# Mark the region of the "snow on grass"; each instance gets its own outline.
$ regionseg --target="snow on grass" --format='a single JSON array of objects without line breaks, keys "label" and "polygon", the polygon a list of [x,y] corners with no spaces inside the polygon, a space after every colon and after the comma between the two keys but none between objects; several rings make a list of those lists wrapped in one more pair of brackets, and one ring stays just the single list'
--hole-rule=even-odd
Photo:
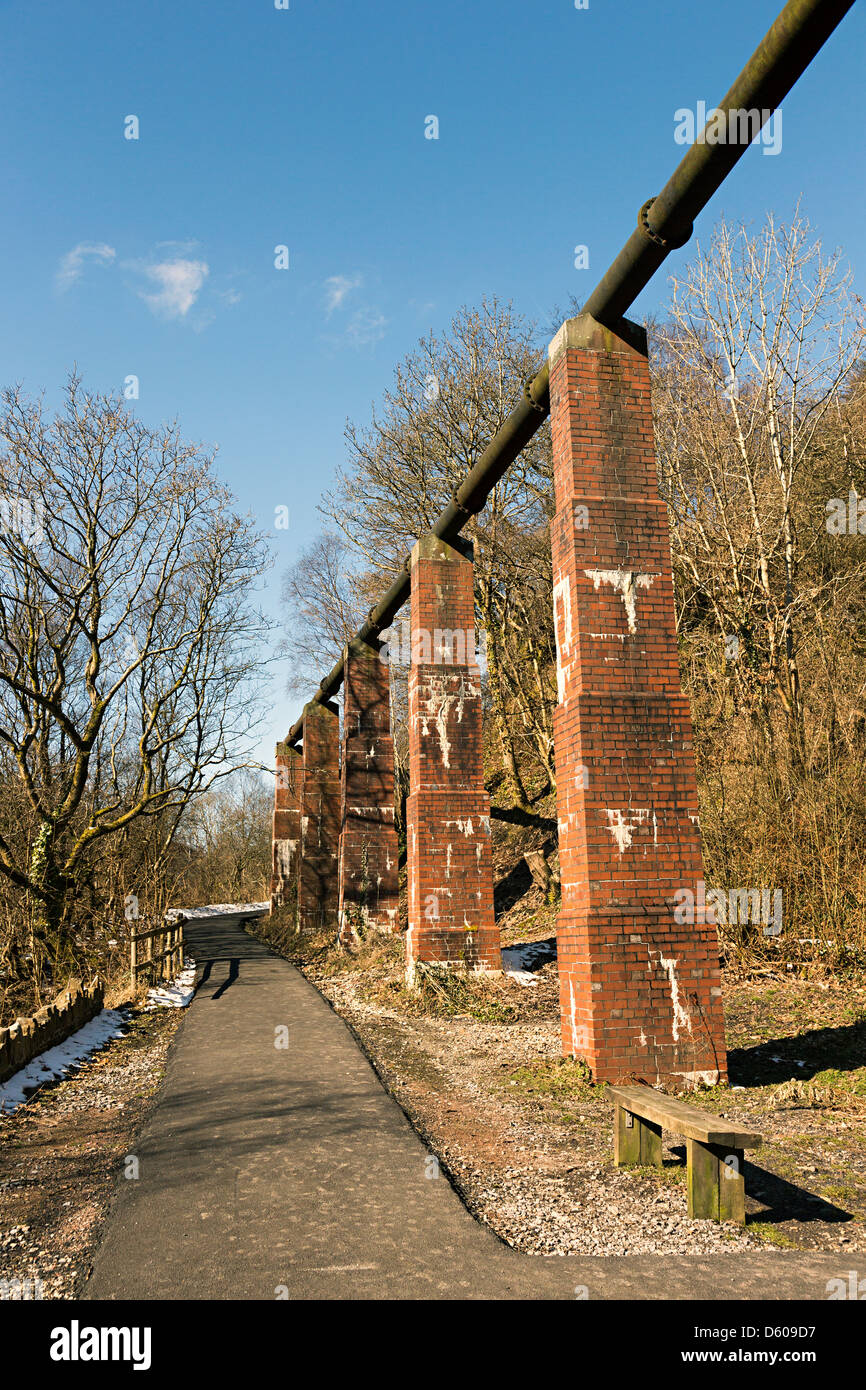
[{"label": "snow on grass", "polygon": [[537,941],[518,943],[509,947],[502,947],[502,970],[512,979],[524,986],[531,986],[537,983],[533,973],[549,961],[556,958],[556,937]]},{"label": "snow on grass", "polygon": [[195,961],[187,957],[182,971],[170,984],[150,987],[144,1009],[150,1010],[160,1007],[173,1007],[182,1008],[188,1006],[194,995]]},{"label": "snow on grass", "polygon": [[[41,1086],[58,1079],[79,1066],[111,1039],[122,1036],[126,1012],[106,1009],[64,1041],[40,1054],[0,1086],[0,1115],[10,1114]],[[144,1009],[151,1010],[161,1007],[183,1008],[189,1005],[194,995],[195,961],[186,956],[183,970],[172,982],[149,989]]]},{"label": "snow on grass", "polygon": [[509,968],[503,964],[504,973],[512,980],[523,986],[535,986],[537,983],[535,976],[529,972],[519,969]]},{"label": "snow on grass", "polygon": [[167,917],[173,918],[180,914],[190,920],[200,919],[229,914],[240,914],[270,911],[270,902],[265,902],[234,904],[215,904],[193,908],[174,908],[165,913]]},{"label": "snow on grass", "polygon": [[103,1009],[99,1014],[62,1042],[40,1054],[0,1086],[0,1114],[10,1114],[41,1086],[62,1077],[79,1066],[111,1039],[122,1036],[125,1016],[122,1011]]}]

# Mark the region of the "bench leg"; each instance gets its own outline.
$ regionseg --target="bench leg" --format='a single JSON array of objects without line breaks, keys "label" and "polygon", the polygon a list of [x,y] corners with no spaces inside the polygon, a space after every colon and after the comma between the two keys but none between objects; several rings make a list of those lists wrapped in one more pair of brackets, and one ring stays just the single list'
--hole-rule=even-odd
[{"label": "bench leg", "polygon": [[719,1219],[745,1226],[745,1189],[743,1171],[743,1150],[719,1150],[720,1172],[721,1176],[720,1187],[720,1206]]},{"label": "bench leg", "polygon": [[623,1106],[616,1104],[614,1118],[614,1160],[616,1166],[662,1166],[662,1126],[643,1119],[626,1110]]},{"label": "bench leg", "polygon": [[688,1212],[692,1218],[734,1222],[745,1226],[743,1150],[729,1150],[722,1146],[705,1144],[693,1139],[687,1139]]}]

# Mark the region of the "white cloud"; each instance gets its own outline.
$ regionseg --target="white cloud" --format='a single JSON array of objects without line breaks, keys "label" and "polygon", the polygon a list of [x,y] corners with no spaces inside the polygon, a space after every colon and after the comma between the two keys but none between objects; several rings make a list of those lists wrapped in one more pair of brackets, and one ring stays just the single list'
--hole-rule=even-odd
[{"label": "white cloud", "polygon": [[352,345],[357,347],[366,346],[379,341],[384,337],[387,324],[387,319],[378,310],[371,308],[357,310],[347,325],[345,332],[345,337]]},{"label": "white cloud", "polygon": [[326,308],[328,315],[341,307],[346,297],[352,290],[361,287],[364,278],[358,274],[350,277],[339,275],[330,277],[324,281],[326,292]]},{"label": "white cloud", "polygon": [[170,250],[176,254],[186,253],[196,251],[202,243],[195,239],[187,239],[185,240],[166,240],[155,243],[155,250]]},{"label": "white cloud", "polygon": [[114,261],[116,254],[115,249],[105,243],[81,242],[62,257],[57,274],[57,285],[60,290],[67,289],[80,278],[86,259],[92,258],[103,263]]},{"label": "white cloud", "polygon": [[139,264],[135,267],[159,288],[154,291],[141,290],[137,292],[155,314],[168,318],[185,317],[194,304],[209,272],[209,265],[205,262],[177,257],[154,264]]}]

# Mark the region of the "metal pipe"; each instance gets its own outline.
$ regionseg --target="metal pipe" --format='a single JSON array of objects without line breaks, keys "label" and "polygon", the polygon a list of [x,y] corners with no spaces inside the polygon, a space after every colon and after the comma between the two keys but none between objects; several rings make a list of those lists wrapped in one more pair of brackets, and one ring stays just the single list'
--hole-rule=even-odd
[{"label": "metal pipe", "polygon": [[[700,139],[691,146],[660,194],[640,208],[638,226],[581,310],[610,327],[614,327],[672,250],[684,245],[691,236],[693,222],[748,148],[748,142],[710,143]],[[730,112],[758,111],[764,125],[853,4],[855,0],[789,0],[737,79],[716,109],[726,114]],[[714,124],[708,119],[705,132]]]},{"label": "metal pipe", "polygon": [[[468,518],[482,509],[492,488],[519,454],[549,414],[549,368],[546,362],[525,389],[523,400],[507,418],[455,492],[452,500],[433,524],[432,533],[450,543],[459,535]],[[383,597],[370,611],[367,619],[356,635],[359,640],[370,642],[378,639],[410,595],[409,557],[407,555],[401,572]],[[342,682],[344,661],[342,655],[320,685],[312,700],[319,703],[333,697]],[[302,735],[303,717],[291,727],[286,742],[294,745]]]},{"label": "metal pipe", "polygon": [[[613,329],[671,251],[685,244],[691,236],[695,219],[745,152],[747,142],[713,143],[699,139],[691,146],[659,195],[648,200],[640,209],[636,228],[581,310]],[[758,111],[761,129],[851,7],[855,0],[789,0],[717,109],[725,113]],[[431,528],[434,535],[450,543],[459,535],[468,518],[482,510],[492,489],[549,415],[549,368],[546,362],[525,389],[523,399],[509,415]],[[402,571],[356,634],[361,641],[376,641],[411,593],[407,557]],[[342,684],[344,660],[342,654],[313,697],[314,702],[328,701]],[[303,718],[294,723],[285,741],[294,745],[302,736]]]}]

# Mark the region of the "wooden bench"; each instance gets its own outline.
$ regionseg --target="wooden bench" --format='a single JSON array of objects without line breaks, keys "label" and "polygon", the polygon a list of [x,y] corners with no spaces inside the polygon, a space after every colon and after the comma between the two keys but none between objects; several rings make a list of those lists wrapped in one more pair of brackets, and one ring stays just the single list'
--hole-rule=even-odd
[{"label": "wooden bench", "polygon": [[614,1161],[617,1166],[662,1164],[662,1129],[686,1138],[687,1156],[688,1211],[691,1217],[745,1223],[743,1151],[759,1147],[763,1139],[760,1134],[732,1127],[716,1117],[647,1086],[608,1086],[607,1091],[614,1104]]}]

